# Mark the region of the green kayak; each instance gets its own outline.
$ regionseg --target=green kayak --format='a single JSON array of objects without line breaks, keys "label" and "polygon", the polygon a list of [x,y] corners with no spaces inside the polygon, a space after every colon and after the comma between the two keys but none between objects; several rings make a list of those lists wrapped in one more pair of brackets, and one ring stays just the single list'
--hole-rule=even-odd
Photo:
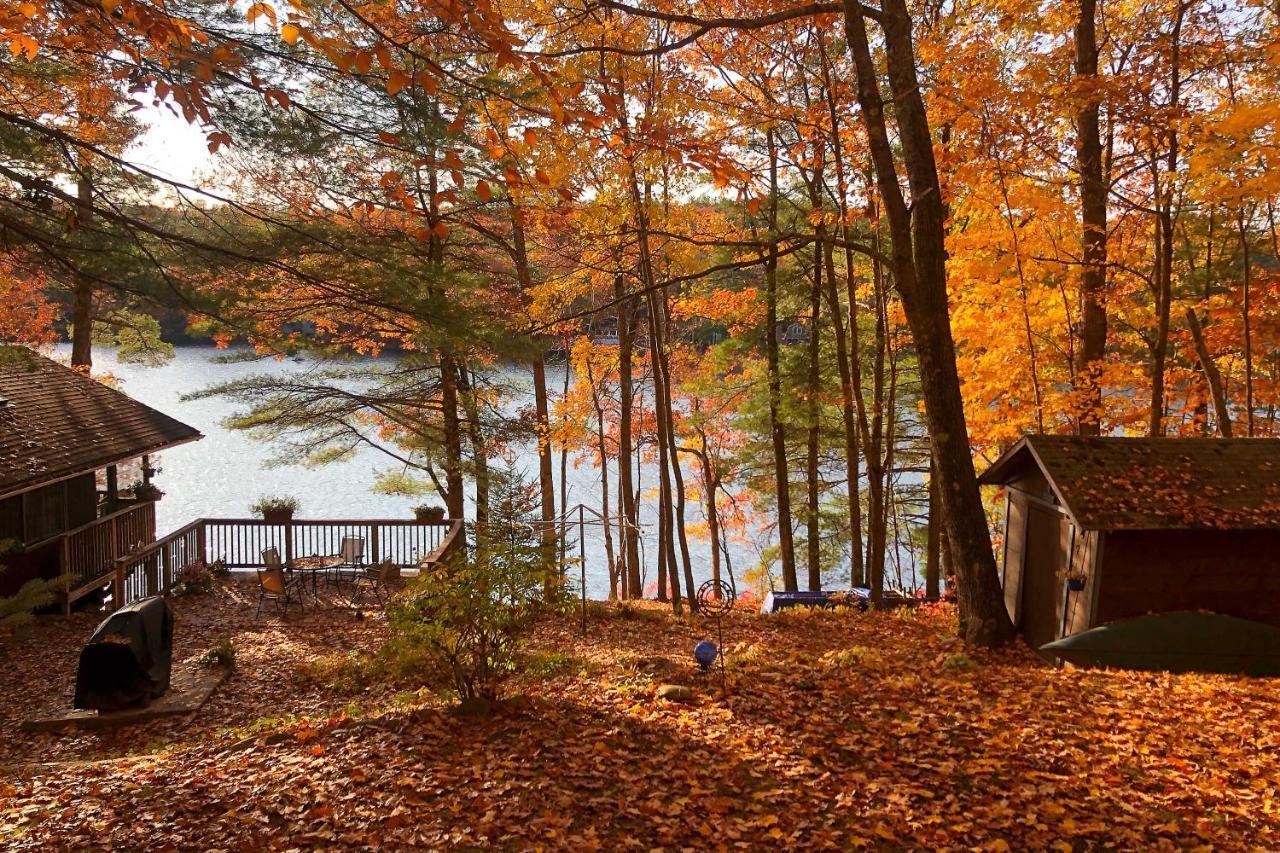
[{"label": "green kayak", "polygon": [[1280,676],[1280,629],[1267,624],[1214,613],[1181,611],[1122,620],[1053,641],[1040,647],[1042,651],[1079,666],[1177,672],[1196,672]]}]

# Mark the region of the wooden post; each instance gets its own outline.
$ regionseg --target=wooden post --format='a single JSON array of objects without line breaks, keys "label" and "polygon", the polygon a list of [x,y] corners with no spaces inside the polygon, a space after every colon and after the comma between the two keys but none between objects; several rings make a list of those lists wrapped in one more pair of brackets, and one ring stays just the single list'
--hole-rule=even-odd
[{"label": "wooden post", "polygon": [[59,576],[63,578],[64,596],[64,616],[70,616],[72,603],[70,598],[71,588],[70,561],[70,538],[64,535],[61,540]]},{"label": "wooden post", "polygon": [[125,577],[124,572],[124,562],[122,558],[115,561],[115,577],[113,583],[113,609],[118,609],[123,606]]},{"label": "wooden post", "polygon": [[377,566],[380,562],[379,533],[379,526],[376,524],[370,524],[370,565]]},{"label": "wooden post", "polygon": [[117,520],[113,520],[108,523],[108,551],[109,559],[112,564],[121,556],[119,545],[118,525]]},{"label": "wooden post", "polygon": [[284,561],[286,565],[291,564],[293,559],[293,521],[290,519],[284,523],[284,541],[283,545]]},{"label": "wooden post", "polygon": [[118,486],[117,467],[113,465],[106,467],[106,508],[108,513],[115,512],[118,507]]},{"label": "wooden post", "polygon": [[196,559],[207,564],[211,562],[208,558],[207,550],[207,535],[205,521],[202,519],[197,522],[196,533],[197,552]]}]

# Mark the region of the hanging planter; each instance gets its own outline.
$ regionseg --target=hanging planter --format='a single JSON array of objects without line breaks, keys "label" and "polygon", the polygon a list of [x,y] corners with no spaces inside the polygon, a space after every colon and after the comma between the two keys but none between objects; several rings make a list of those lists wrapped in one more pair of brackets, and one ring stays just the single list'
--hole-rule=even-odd
[{"label": "hanging planter", "polygon": [[1068,576],[1067,581],[1067,589],[1072,592],[1080,592],[1084,590],[1086,583],[1086,578],[1082,576]]},{"label": "hanging planter", "polygon": [[154,502],[160,500],[163,496],[163,492],[154,485],[150,483],[143,483],[134,487],[133,492],[134,499],[139,501]]}]

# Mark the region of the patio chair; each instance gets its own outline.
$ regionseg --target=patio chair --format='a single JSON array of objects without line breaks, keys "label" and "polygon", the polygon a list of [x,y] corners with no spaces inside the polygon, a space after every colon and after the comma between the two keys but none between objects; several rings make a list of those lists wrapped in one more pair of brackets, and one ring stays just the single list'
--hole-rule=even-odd
[{"label": "patio chair", "polygon": [[342,537],[339,555],[340,561],[334,570],[335,578],[339,583],[344,580],[353,580],[364,571],[364,546],[365,542],[363,537]]},{"label": "patio chair", "polygon": [[356,573],[352,578],[352,592],[348,601],[353,605],[363,598],[366,591],[372,591],[380,606],[385,607],[388,586],[398,573],[396,565],[389,563],[384,563],[369,567]]},{"label": "patio chair", "polygon": [[262,555],[264,567],[258,570],[259,596],[255,617],[259,615],[264,601],[273,601],[283,614],[287,616],[289,606],[296,604],[301,612],[306,613],[303,601],[303,577],[289,577],[279,556],[278,549],[273,547],[263,550]]}]

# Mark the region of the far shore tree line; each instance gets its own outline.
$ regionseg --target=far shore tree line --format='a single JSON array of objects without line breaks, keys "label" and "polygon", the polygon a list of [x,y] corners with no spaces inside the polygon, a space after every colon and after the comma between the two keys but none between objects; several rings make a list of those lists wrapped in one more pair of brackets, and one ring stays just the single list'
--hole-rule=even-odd
[{"label": "far shore tree line", "polygon": [[[211,390],[243,405],[234,422],[318,463],[372,444],[398,464],[381,489],[438,496],[457,518],[469,492],[483,524],[503,457],[518,442],[537,446],[536,495],[544,548],[553,549],[569,464],[597,465],[613,595],[644,596],[637,532],[643,503],[657,507],[656,594],[678,610],[697,607],[691,541],[710,541],[712,575],[730,571],[728,541],[764,532],[773,544],[760,563],[784,590],[866,583],[878,605],[907,560],[922,564],[927,596],[954,590],[965,641],[996,645],[1011,636],[976,470],[1024,433],[1274,436],[1280,399],[1280,169],[1280,21],[1275,7],[1169,0],[1140,4],[825,2],[781,6],[734,1],[351,5],[183,2],[32,0],[0,12],[0,268],[0,338],[43,346],[66,320],[74,365],[91,366],[94,345],[118,346],[131,358],[166,358],[156,311],[181,312],[195,335],[250,342],[264,355],[304,350],[333,364],[303,377],[254,377]],[[196,188],[150,172],[130,158],[141,132],[135,108],[171,110],[206,130],[211,178]],[[499,364],[527,368],[534,405],[514,412]],[[552,359],[568,364],[559,388],[548,379]]]}]

